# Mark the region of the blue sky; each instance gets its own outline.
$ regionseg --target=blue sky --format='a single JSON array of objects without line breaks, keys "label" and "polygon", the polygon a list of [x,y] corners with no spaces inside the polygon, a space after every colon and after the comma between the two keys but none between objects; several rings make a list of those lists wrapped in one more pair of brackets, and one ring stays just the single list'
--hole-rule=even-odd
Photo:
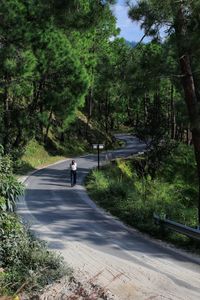
[{"label": "blue sky", "polygon": [[[143,32],[142,32],[138,23],[136,22],[132,22],[130,18],[128,16],[128,8],[125,4],[125,0],[118,0],[116,4],[113,7],[113,12],[117,19],[117,25],[121,30],[120,36],[124,37],[126,40],[131,41],[140,41],[140,40],[143,36]],[[147,42],[150,39],[146,39]],[[137,2],[135,1],[133,0],[133,2]]]}]

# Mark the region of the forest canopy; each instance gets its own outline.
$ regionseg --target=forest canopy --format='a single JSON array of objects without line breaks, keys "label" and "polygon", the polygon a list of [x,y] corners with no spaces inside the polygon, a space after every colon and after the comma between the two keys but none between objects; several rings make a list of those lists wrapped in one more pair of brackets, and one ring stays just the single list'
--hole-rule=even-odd
[{"label": "forest canopy", "polygon": [[[106,1],[72,0],[68,1],[18,0],[2,0],[0,8],[0,141],[5,153],[17,158],[21,156],[30,140],[35,139],[47,146],[50,140],[60,144],[70,143],[70,136],[75,136],[88,144],[112,135],[113,130],[120,130],[124,125],[139,137],[147,142],[151,141],[149,147],[167,149],[166,145],[170,145],[169,141],[175,141],[194,145],[199,178],[200,178],[200,123],[199,96],[200,68],[198,59],[199,53],[199,1],[175,1],[167,0],[164,4],[154,0],[128,1],[129,17],[134,21],[139,21],[146,35],[151,37],[152,41],[147,44],[141,42],[137,44],[128,42],[118,36],[119,32],[111,7],[116,1]],[[164,40],[160,38],[160,29],[165,28],[166,36]],[[154,163],[154,173],[159,163],[159,154]],[[92,127],[98,128],[98,134],[89,132]],[[81,117],[84,122],[84,126],[76,122]]]}]

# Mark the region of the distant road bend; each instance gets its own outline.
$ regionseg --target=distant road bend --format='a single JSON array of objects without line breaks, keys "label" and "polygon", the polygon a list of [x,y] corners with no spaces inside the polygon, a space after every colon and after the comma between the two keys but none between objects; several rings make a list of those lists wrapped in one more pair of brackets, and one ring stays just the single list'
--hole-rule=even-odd
[{"label": "distant road bend", "polygon": [[[97,157],[93,155],[86,155],[76,159],[78,164],[78,186],[70,188],[69,169],[69,161],[61,162],[37,171],[26,180],[26,189],[25,198],[19,206],[19,212],[23,218],[31,223],[31,227],[41,238],[49,243],[49,248],[60,252],[68,263],[76,270],[80,270],[89,277],[98,274],[98,283],[109,288],[119,299],[126,300],[160,299],[195,300],[200,300],[200,259],[171,248],[162,243],[147,237],[135,230],[127,227],[100,209],[91,201],[82,185],[85,177],[89,170],[97,165]],[[127,141],[126,147],[112,152],[115,157],[127,156],[143,150],[144,146],[135,137],[128,135],[118,135],[118,138]]]}]

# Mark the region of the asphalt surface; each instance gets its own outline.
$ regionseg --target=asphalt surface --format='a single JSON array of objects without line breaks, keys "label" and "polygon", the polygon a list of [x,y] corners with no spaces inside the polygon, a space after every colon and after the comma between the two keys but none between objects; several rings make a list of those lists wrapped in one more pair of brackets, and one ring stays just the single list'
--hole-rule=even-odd
[{"label": "asphalt surface", "polygon": [[[110,272],[119,272],[125,277],[119,282],[115,281],[115,285],[111,283],[109,287],[120,299],[174,299],[193,300],[200,299],[200,260],[196,257],[176,250],[160,242],[154,241],[135,230],[127,227],[100,209],[91,201],[82,185],[85,177],[91,169],[97,166],[97,155],[85,155],[76,159],[78,167],[77,185],[72,188],[70,182],[69,160],[49,166],[34,173],[25,181],[26,187],[25,197],[18,207],[19,214],[30,224],[33,231],[42,239],[48,242],[49,248],[60,252],[64,257],[66,261],[76,268],[83,269],[92,275],[105,269]],[[125,157],[143,150],[146,147],[135,138],[129,135],[118,135],[118,138],[126,141],[126,147],[112,152],[101,153],[101,161],[117,157]],[[104,274],[103,281],[106,285],[106,280],[113,280]]]}]

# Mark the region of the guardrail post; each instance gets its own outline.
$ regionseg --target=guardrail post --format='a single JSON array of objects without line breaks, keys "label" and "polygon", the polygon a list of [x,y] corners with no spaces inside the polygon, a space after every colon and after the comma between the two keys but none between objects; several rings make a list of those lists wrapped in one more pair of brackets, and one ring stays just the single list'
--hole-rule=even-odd
[{"label": "guardrail post", "polygon": [[192,227],[186,226],[186,225],[175,222],[166,218],[162,218],[155,214],[153,216],[155,223],[155,224],[160,225],[163,235],[164,234],[163,229],[163,227],[165,231],[165,227],[169,228],[169,229],[179,233],[185,235],[189,237],[200,241],[200,229],[198,228],[196,229]]},{"label": "guardrail post", "polygon": [[165,227],[163,222],[160,223],[160,228],[161,234],[162,236],[166,236],[167,234],[167,232],[166,227]]},{"label": "guardrail post", "polygon": [[100,167],[100,156],[99,145],[99,143],[97,148],[98,150],[98,171]]}]

